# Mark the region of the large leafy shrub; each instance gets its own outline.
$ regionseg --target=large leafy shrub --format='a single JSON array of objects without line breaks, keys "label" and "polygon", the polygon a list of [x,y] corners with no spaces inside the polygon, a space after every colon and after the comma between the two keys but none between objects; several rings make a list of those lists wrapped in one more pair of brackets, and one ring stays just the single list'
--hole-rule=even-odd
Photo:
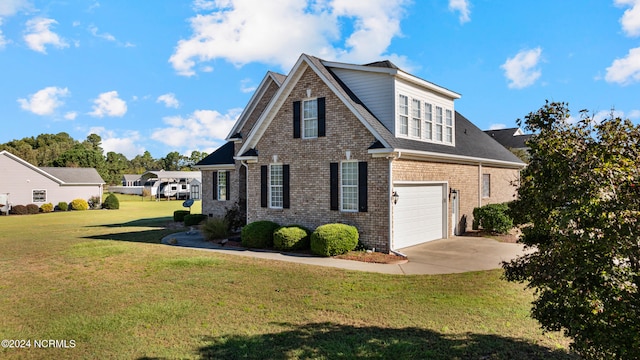
[{"label": "large leafy shrub", "polygon": [[237,202],[234,206],[228,209],[225,214],[224,219],[228,225],[229,231],[234,232],[246,225],[246,213],[242,211]]},{"label": "large leafy shrub", "polygon": [[327,224],[318,227],[311,235],[310,244],[311,250],[314,254],[324,256],[333,256],[346,253],[355,249],[358,244],[359,234],[356,227],[344,224]]},{"label": "large leafy shrub", "polygon": [[119,200],[117,196],[115,194],[111,193],[104,200],[103,205],[102,203],[102,208],[107,209],[119,209]]},{"label": "large leafy shrub", "polygon": [[65,202],[59,202],[57,206],[57,208],[61,211],[67,211],[68,209],[68,204]]},{"label": "large leafy shrub", "polygon": [[200,224],[200,223],[206,219],[207,219],[207,215],[201,214],[188,214],[184,216],[184,225],[187,226],[192,226]]},{"label": "large leafy shrub", "polygon": [[24,215],[28,214],[28,211],[26,206],[24,205],[13,205],[11,208],[10,213],[16,215]]},{"label": "large leafy shrub", "polygon": [[212,218],[207,220],[202,224],[201,229],[203,234],[207,240],[215,240],[227,238],[228,234],[228,225],[224,219],[220,218]]},{"label": "large leafy shrub", "polygon": [[52,212],[54,209],[54,207],[52,203],[45,203],[40,206],[40,211],[44,213]]},{"label": "large leafy shrub", "polygon": [[543,329],[553,331],[562,330],[565,335],[573,339],[572,347],[585,359],[638,359],[640,347],[640,248],[640,126],[629,121],[611,117],[596,121],[583,112],[579,120],[569,121],[569,111],[565,103],[548,103],[525,118],[526,129],[536,134],[528,143],[531,155],[531,163],[521,172],[517,213],[529,215],[520,241],[533,250],[504,265],[506,278],[511,281],[525,282],[535,293],[531,315],[541,323]]},{"label": "large leafy shrub", "polygon": [[30,204],[26,205],[27,214],[38,214],[40,209],[37,204]]},{"label": "large leafy shrub", "polygon": [[185,216],[190,214],[190,211],[186,210],[175,210],[173,214],[173,218],[174,222],[183,222]]},{"label": "large leafy shrub", "polygon": [[510,215],[509,207],[508,203],[502,203],[500,204],[490,204],[480,207],[474,208],[473,213],[474,220],[473,221],[473,228],[476,229],[481,228],[486,231],[497,233],[506,234],[509,230],[513,228],[513,221]]},{"label": "large leafy shrub", "polygon": [[274,248],[281,250],[295,250],[308,249],[310,246],[310,231],[302,226],[292,225],[291,226],[281,227],[276,230],[273,235]]},{"label": "large leafy shrub", "polygon": [[71,203],[71,209],[74,210],[88,210],[89,208],[89,206],[87,201],[83,199],[73,199]]},{"label": "large leafy shrub", "polygon": [[269,248],[273,246],[273,233],[279,226],[277,223],[269,221],[257,221],[243,226],[241,233],[241,241],[243,246],[251,248]]}]

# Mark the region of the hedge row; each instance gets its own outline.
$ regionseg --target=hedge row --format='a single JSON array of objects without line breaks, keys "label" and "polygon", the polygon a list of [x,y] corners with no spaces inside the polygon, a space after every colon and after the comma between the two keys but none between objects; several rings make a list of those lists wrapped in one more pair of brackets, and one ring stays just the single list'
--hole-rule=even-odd
[{"label": "hedge row", "polygon": [[55,206],[51,203],[46,203],[39,206],[35,204],[19,205],[13,205],[9,213],[15,215],[19,215],[36,214],[40,212],[45,213],[52,212],[55,210],[63,211],[72,210],[85,210],[89,209],[89,204],[87,200],[81,199],[75,199],[70,203],[60,202]]}]

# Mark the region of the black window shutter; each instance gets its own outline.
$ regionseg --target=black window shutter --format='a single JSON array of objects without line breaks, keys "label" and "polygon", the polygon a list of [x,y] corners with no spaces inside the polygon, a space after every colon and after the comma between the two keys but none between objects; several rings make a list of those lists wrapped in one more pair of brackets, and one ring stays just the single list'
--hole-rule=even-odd
[{"label": "black window shutter", "polygon": [[339,163],[330,163],[330,210],[339,210],[339,173],[338,169]]},{"label": "black window shutter", "polygon": [[283,208],[287,209],[290,208],[290,167],[288,164],[284,165],[283,166]]},{"label": "black window shutter", "polygon": [[318,98],[317,100],[318,122],[318,137],[322,137],[326,136],[326,130],[325,109],[325,98]]},{"label": "black window shutter", "polygon": [[230,198],[230,182],[231,184],[230,177],[230,171],[226,171],[225,173],[226,183],[225,187],[226,187],[225,191],[226,197],[224,200],[229,200]]},{"label": "black window shutter", "polygon": [[301,102],[299,101],[294,101],[293,104],[293,137],[296,138],[300,138],[301,136]]},{"label": "black window shutter", "polygon": [[213,172],[213,200],[218,200],[218,174],[217,172]]},{"label": "black window shutter", "polygon": [[367,172],[368,172],[368,162],[359,162],[358,165],[358,208],[359,212],[368,212],[368,200],[367,202],[368,195],[367,180],[368,176]]},{"label": "black window shutter", "polygon": [[260,181],[261,185],[261,207],[267,207],[268,205],[268,189],[267,185],[268,177],[268,166],[266,165],[262,165],[261,168],[261,177]]}]

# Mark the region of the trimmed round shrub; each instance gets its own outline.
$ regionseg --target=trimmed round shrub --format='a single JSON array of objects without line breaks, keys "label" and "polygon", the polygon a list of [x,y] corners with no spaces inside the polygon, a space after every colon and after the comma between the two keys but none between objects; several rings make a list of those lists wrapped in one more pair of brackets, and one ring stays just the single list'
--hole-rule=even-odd
[{"label": "trimmed round shrub", "polygon": [[310,245],[310,235],[311,231],[301,226],[295,225],[288,226],[277,228],[273,235],[274,248],[281,250],[297,250],[308,249]]},{"label": "trimmed round shrub", "polygon": [[201,227],[201,231],[207,240],[215,240],[227,238],[229,233],[228,230],[228,224],[224,219],[220,218],[212,218],[205,221]]},{"label": "trimmed round shrub", "polygon": [[207,215],[201,214],[189,214],[184,216],[184,225],[187,226],[192,226],[200,224],[200,223],[206,219],[207,219]]},{"label": "trimmed round shrub", "polygon": [[333,256],[346,253],[355,249],[358,244],[359,234],[357,228],[349,225],[336,223],[337,224],[328,224],[320,226],[312,233],[310,240],[310,245],[312,253],[323,256]]},{"label": "trimmed round shrub", "polygon": [[46,203],[40,206],[40,211],[44,213],[52,212],[54,209],[54,207],[52,203]]},{"label": "trimmed round shrub", "polygon": [[68,204],[65,202],[59,202],[57,206],[57,208],[61,211],[67,211],[68,209]]},{"label": "trimmed round shrub", "polygon": [[116,195],[112,193],[107,196],[104,200],[103,205],[102,203],[102,208],[107,209],[119,209],[119,200]]},{"label": "trimmed round shrub", "polygon": [[38,205],[34,204],[30,204],[26,205],[27,214],[37,214],[39,213],[39,209]]},{"label": "trimmed round shrub", "polygon": [[183,222],[185,216],[190,214],[190,211],[186,210],[175,210],[173,214],[173,218],[174,222]]},{"label": "trimmed round shrub", "polygon": [[74,210],[78,210],[80,211],[89,209],[89,206],[87,201],[83,199],[73,199],[71,203],[71,209]]},{"label": "trimmed round shrub", "polygon": [[241,242],[243,246],[250,248],[269,248],[273,246],[273,233],[279,226],[277,223],[269,221],[256,221],[243,227],[241,231]]},{"label": "trimmed round shrub", "polygon": [[11,207],[10,214],[19,215],[24,215],[28,214],[27,207],[24,205],[14,205]]}]

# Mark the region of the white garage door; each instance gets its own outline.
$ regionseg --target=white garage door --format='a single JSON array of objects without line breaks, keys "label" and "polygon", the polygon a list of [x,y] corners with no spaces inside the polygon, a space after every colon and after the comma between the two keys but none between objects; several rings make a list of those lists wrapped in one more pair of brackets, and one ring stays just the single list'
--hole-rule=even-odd
[{"label": "white garage door", "polygon": [[394,248],[398,249],[438,239],[445,237],[443,230],[446,228],[444,212],[445,205],[443,200],[444,190],[445,187],[441,184],[435,185],[395,185],[394,189],[397,193],[399,197],[394,209],[393,221],[394,239]]}]

